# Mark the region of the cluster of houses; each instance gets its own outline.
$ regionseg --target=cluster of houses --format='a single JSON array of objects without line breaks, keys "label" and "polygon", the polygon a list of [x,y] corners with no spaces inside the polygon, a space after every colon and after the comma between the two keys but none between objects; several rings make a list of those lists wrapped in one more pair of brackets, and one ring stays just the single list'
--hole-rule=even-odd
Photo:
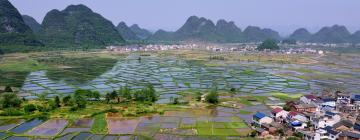
[{"label": "cluster of houses", "polygon": [[298,101],[288,101],[284,107],[274,107],[269,115],[269,113],[258,112],[253,115],[251,124],[253,128],[257,132],[258,136],[264,137],[271,136],[281,136],[279,135],[291,136],[295,135],[301,137],[306,140],[319,140],[323,139],[336,140],[360,140],[360,117],[359,113],[360,105],[360,95],[353,95],[338,91],[331,95],[325,95],[317,96],[310,94],[302,96]]},{"label": "cluster of houses", "polygon": [[143,51],[159,51],[172,50],[185,49],[189,49],[198,48],[198,45],[196,44],[175,44],[171,45],[161,44],[151,44],[147,45],[136,45],[118,46],[109,46],[105,48],[109,51],[118,52],[126,52]]},{"label": "cluster of houses", "polygon": [[325,52],[322,50],[318,50],[310,48],[291,48],[287,50],[281,50],[282,53],[289,54],[313,54],[324,55]]}]

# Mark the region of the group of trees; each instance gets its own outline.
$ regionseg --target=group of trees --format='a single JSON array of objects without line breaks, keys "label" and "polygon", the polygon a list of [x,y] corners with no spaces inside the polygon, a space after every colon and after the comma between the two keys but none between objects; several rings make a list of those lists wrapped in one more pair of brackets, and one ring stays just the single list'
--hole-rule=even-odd
[{"label": "group of trees", "polygon": [[268,39],[264,41],[257,47],[257,50],[261,51],[266,50],[277,50],[281,48],[277,45],[277,41],[272,39]]},{"label": "group of trees", "polygon": [[131,90],[128,86],[122,87],[117,91],[112,91],[111,93],[107,93],[105,96],[106,101],[109,103],[114,100],[116,100],[118,104],[119,103],[122,101],[129,102],[127,101],[131,101],[148,102],[153,102],[157,101],[157,98],[154,87],[151,85],[149,85],[144,88],[139,90]]},{"label": "group of trees", "polygon": [[[205,102],[213,104],[216,104],[220,101],[218,100],[219,96],[217,90],[218,89],[214,89],[209,92],[211,93],[208,93],[205,97]],[[201,99],[203,95],[201,92],[197,92],[196,91],[195,96],[196,101],[201,101]]]}]

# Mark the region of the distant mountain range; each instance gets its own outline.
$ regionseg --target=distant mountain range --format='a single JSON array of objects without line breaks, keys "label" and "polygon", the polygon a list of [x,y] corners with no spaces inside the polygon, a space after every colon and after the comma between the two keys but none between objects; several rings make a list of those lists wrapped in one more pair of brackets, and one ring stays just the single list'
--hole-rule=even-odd
[{"label": "distant mountain range", "polygon": [[145,29],[141,28],[136,24],[132,24],[134,25],[130,26],[130,29],[136,34],[138,38],[142,39],[146,39],[153,34],[149,31]]},{"label": "distant mountain range", "polygon": [[[262,29],[258,27],[249,26],[243,33],[240,28],[238,28],[233,21],[228,22],[225,20],[220,20],[215,24],[210,20],[202,17],[200,18],[196,16],[191,16],[185,23],[181,28],[174,32],[166,31],[161,29],[151,35],[149,31],[144,30],[144,36],[139,35],[142,33],[136,33],[139,38],[155,41],[200,41],[221,42],[225,43],[226,42],[243,42],[258,41],[262,41],[266,39],[281,39],[277,32],[270,29]],[[125,36],[129,34],[128,30],[122,23],[123,29],[118,31],[123,33],[121,35]],[[135,33],[139,28],[136,24],[132,26],[129,28]]]},{"label": "distant mountain range", "polygon": [[360,30],[352,34],[347,30],[345,26],[336,25],[329,27],[325,27],[313,34],[304,28],[297,29],[288,37],[284,38],[280,37],[279,33],[271,29],[249,26],[243,30],[236,26],[234,22],[223,20],[218,20],[216,24],[212,21],[203,17],[191,16],[186,21],[179,29],[173,32],[162,30],[161,29],[152,34],[151,32],[145,29],[141,28],[136,24],[129,27],[125,22],[120,22],[116,27],[108,20],[84,5],[70,5],[61,11],[57,10],[50,10],[47,14],[40,25],[35,19],[30,16],[26,15],[21,16],[17,9],[7,0],[0,0],[0,44],[5,45],[44,46],[51,47],[70,47],[74,46],[85,47],[113,45],[125,43],[125,40],[138,41],[138,40],[153,41],[170,41],[174,42],[181,41],[193,41],[212,42],[225,43],[248,42],[260,42],[269,39],[273,39],[277,40],[288,39],[306,42],[335,43],[360,43]]},{"label": "distant mountain range", "polygon": [[140,38],[127,26],[125,22],[121,22],[116,26],[118,27],[116,27],[121,36],[126,40],[139,40]]},{"label": "distant mountain range", "polygon": [[158,41],[199,41],[222,42],[243,42],[258,41],[262,41],[266,39],[281,39],[277,32],[270,29],[261,29],[257,27],[250,26],[243,31],[242,33],[241,29],[236,26],[232,21],[228,22],[224,20],[220,20],[215,24],[210,20],[202,17],[200,18],[196,16],[191,16],[185,23],[181,28],[174,32],[168,32],[163,30],[159,30],[150,37],[149,36],[149,40]]},{"label": "distant mountain range", "polygon": [[324,27],[314,34],[312,34],[308,31],[306,29],[302,28],[295,30],[293,34],[290,35],[289,39],[300,40],[298,41],[309,42],[330,43],[348,43],[346,42],[353,43],[359,43],[360,41],[360,32],[358,31],[353,34],[350,33],[345,26],[335,25],[334,25],[330,27]]},{"label": "distant mountain range", "polygon": [[132,26],[128,27],[125,22],[120,22],[117,27],[117,29],[122,36],[123,36],[125,40],[142,40],[146,39],[150,36],[153,34],[149,31],[145,29],[140,28],[137,24],[133,24]]}]

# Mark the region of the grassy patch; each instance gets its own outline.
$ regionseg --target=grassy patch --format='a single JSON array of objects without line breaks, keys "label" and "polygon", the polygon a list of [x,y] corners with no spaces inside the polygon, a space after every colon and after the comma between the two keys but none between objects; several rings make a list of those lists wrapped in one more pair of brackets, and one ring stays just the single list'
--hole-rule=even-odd
[{"label": "grassy patch", "polygon": [[230,129],[239,128],[247,128],[248,126],[243,122],[229,122],[231,123],[227,123],[225,124],[226,128],[232,128]]},{"label": "grassy patch", "polygon": [[222,135],[227,136],[235,135],[239,135],[238,132],[237,132],[233,129],[222,129],[218,128],[220,129],[213,129],[213,135],[217,135],[222,136]]},{"label": "grassy patch", "polygon": [[239,99],[239,103],[240,103],[247,106],[252,106],[253,105],[250,101],[249,102],[247,98],[240,97]]},{"label": "grassy patch", "polygon": [[239,113],[245,115],[253,113],[252,112],[244,110],[240,110]]},{"label": "grassy patch", "polygon": [[107,131],[107,124],[105,116],[105,114],[99,114],[95,116],[94,117],[94,122],[92,128],[91,127],[91,132],[96,133],[106,133]]},{"label": "grassy patch", "polygon": [[211,127],[200,127],[202,128],[197,128],[198,134],[199,135],[212,135],[212,131]]},{"label": "grassy patch", "polygon": [[270,93],[270,95],[276,98],[278,98],[282,100],[292,100],[300,98],[302,95],[303,94],[289,94],[278,92],[272,92],[274,93]]}]

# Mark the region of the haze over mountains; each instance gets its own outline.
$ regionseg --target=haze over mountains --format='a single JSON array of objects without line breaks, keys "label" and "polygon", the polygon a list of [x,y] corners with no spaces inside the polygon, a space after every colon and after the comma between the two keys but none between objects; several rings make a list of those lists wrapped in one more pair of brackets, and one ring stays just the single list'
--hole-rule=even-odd
[{"label": "haze over mountains", "polygon": [[113,23],[84,5],[71,5],[60,11],[55,9],[48,12],[45,17],[41,25],[29,15],[21,15],[13,5],[7,0],[0,0],[0,44],[34,46],[44,44],[49,47],[94,46],[118,45],[130,41],[141,41],[163,42],[192,41],[226,43],[249,42],[260,42],[267,39],[275,39],[275,40],[290,39],[306,42],[333,43],[360,43],[360,31],[351,34],[345,26],[336,25],[329,27],[325,27],[313,34],[308,31],[304,28],[297,29],[288,37],[281,37],[278,32],[271,29],[249,26],[243,30],[236,26],[235,22],[223,20],[218,20],[215,24],[213,21],[203,17],[191,16],[185,22],[178,30],[172,32],[163,30],[159,30],[154,33],[140,27],[136,24],[129,26],[124,22],[121,22],[115,27]]}]

